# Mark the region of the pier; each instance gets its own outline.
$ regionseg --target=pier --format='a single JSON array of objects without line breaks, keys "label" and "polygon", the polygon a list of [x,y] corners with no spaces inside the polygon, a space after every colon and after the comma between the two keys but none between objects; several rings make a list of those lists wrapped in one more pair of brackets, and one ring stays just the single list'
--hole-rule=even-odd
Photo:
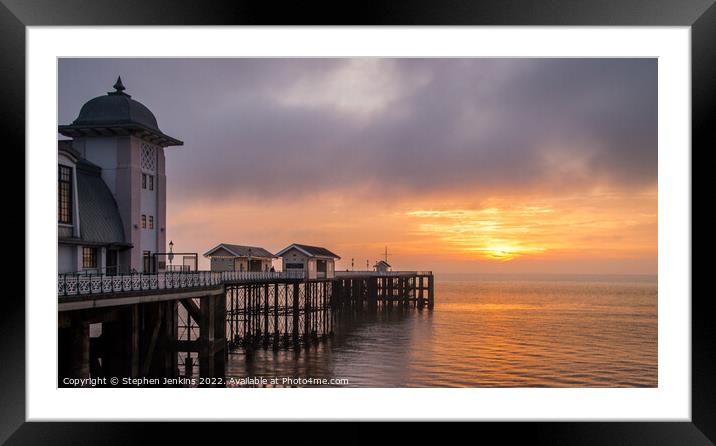
[{"label": "pier", "polygon": [[[302,349],[332,336],[342,312],[390,311],[395,308],[433,309],[434,303],[434,277],[430,271],[404,271],[376,272],[366,271],[336,272],[334,277],[309,279],[299,272],[226,272],[195,271],[146,274],[95,275],[67,274],[58,276],[58,328],[59,386],[67,378],[160,378],[197,377],[202,379],[199,385],[214,386],[210,378],[224,377],[226,361],[230,350],[242,348],[250,351],[255,348]],[[90,324],[101,324],[101,335],[90,337]]]},{"label": "pier", "polygon": [[[275,254],[264,247],[221,243],[205,253],[212,271],[198,271],[198,253],[173,252],[173,241],[167,242],[167,177],[165,149],[182,146],[184,142],[162,132],[152,112],[128,93],[119,75],[111,91],[86,101],[74,122],[58,126],[58,132],[69,139],[57,140],[58,168],[58,328],[59,386],[70,385],[65,379],[88,378],[120,379],[111,385],[135,385],[137,378],[144,385],[161,385],[165,379],[200,377],[200,385],[216,385],[211,379],[225,376],[226,360],[231,349],[280,348],[302,349],[333,335],[340,312],[415,307],[432,309],[434,300],[432,273],[416,271],[388,272],[387,258],[375,271],[336,272],[335,263],[341,257],[324,247],[293,242]],[[274,272],[273,262],[280,257],[283,272]]]}]

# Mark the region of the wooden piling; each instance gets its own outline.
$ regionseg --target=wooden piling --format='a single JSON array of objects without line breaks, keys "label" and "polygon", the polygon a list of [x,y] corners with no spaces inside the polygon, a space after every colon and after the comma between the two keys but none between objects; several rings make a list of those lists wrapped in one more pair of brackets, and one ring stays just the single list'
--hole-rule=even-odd
[{"label": "wooden piling", "polygon": [[420,310],[421,309],[425,306],[424,291],[424,276],[420,275],[422,276],[418,276],[419,286],[418,293],[417,306]]},{"label": "wooden piling", "polygon": [[370,277],[368,280],[368,297],[369,305],[371,309],[375,309],[377,307],[378,295],[378,277]]},{"label": "wooden piling", "polygon": [[270,333],[269,332],[269,286],[267,282],[263,288],[264,297],[263,302],[264,302],[263,309],[264,322],[263,331],[263,344],[265,348],[268,347]]},{"label": "wooden piling", "polygon": [[299,342],[299,320],[300,316],[299,313],[300,309],[299,305],[300,291],[298,283],[293,283],[293,303],[292,313],[293,317],[292,326],[292,331],[293,343],[296,344]]},{"label": "wooden piling", "polygon": [[140,331],[139,318],[139,305],[132,305],[118,309],[117,317],[113,320],[103,324],[102,333],[103,343],[103,368],[106,376],[121,378],[135,378],[139,376],[139,362],[140,356],[139,335]]},{"label": "wooden piling", "polygon": [[188,353],[185,359],[185,369],[184,376],[190,379],[193,375],[193,359]]},{"label": "wooden piling", "polygon": [[311,326],[310,327],[311,315],[311,300],[312,298],[311,285],[308,281],[304,285],[304,318],[303,337],[304,343],[308,343],[310,338]]},{"label": "wooden piling", "polygon": [[433,309],[434,305],[434,277],[433,275],[429,275],[427,281],[428,279],[428,309]]},{"label": "wooden piling", "polygon": [[199,344],[199,371],[200,377],[211,377],[215,376],[215,364],[213,360],[214,334],[213,325],[214,327],[216,314],[215,308],[215,302],[211,296],[205,296],[200,299],[200,318],[199,325],[200,329]]},{"label": "wooden piling", "polygon": [[224,378],[227,357],[226,342],[226,326],[225,322],[226,312],[226,293],[213,296],[215,313],[213,330],[214,330],[213,360],[214,362],[214,374],[210,377],[215,378]]},{"label": "wooden piling", "polygon": [[68,327],[59,329],[58,334],[58,386],[63,387],[62,378],[88,378],[90,375],[90,347],[89,324],[80,320],[74,322]]},{"label": "wooden piling", "polygon": [[274,301],[273,299],[274,311],[273,316],[274,320],[273,345],[274,350],[278,349],[279,329],[279,285],[277,281],[274,285]]}]

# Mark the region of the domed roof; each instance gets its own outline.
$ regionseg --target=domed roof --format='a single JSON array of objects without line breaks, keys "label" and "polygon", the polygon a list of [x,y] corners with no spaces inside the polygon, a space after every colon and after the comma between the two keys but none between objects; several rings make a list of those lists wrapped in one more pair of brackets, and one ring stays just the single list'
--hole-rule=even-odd
[{"label": "domed roof", "polygon": [[119,76],[113,87],[115,91],[109,92],[105,95],[91,99],[83,105],[78,116],[71,125],[59,126],[60,133],[67,136],[83,136],[125,134],[132,133],[138,136],[163,146],[176,145],[182,145],[182,142],[162,133],[158,126],[155,116],[146,106],[135,100],[128,94],[124,92],[125,88]]},{"label": "domed roof", "polygon": [[159,130],[156,119],[152,112],[145,106],[141,103],[133,99],[126,93],[120,77],[114,85],[115,91],[106,93],[106,95],[97,97],[87,102],[83,105],[77,118],[72,125],[107,125],[123,123],[137,123],[158,131]]}]

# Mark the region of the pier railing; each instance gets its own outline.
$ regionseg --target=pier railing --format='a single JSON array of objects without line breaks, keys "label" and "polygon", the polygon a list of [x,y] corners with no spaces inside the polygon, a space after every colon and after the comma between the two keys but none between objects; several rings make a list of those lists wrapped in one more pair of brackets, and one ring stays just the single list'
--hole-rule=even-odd
[{"label": "pier railing", "polygon": [[228,282],[251,282],[277,280],[299,280],[305,278],[304,271],[266,272],[244,272],[232,271],[224,272],[202,271],[182,271],[178,272],[142,273],[130,273],[113,275],[101,274],[58,274],[58,297],[67,296],[115,293],[133,291],[149,291],[169,289],[185,289],[218,286]]},{"label": "pier railing", "polygon": [[[306,278],[304,270],[297,271],[269,272],[251,272],[229,271],[224,272],[204,271],[172,271],[156,273],[122,273],[114,275],[102,274],[86,274],[82,273],[62,274],[58,275],[58,296],[68,296],[102,294],[136,291],[150,291],[170,289],[185,289],[217,286],[230,282],[256,282],[278,280],[301,280]],[[432,275],[432,271],[390,271],[386,272],[366,271],[335,271],[335,277],[380,277],[425,276]]]},{"label": "pier railing", "polygon": [[382,272],[374,271],[335,271],[335,276],[338,277],[389,277],[412,276],[428,276],[432,275],[432,271],[386,271]]},{"label": "pier railing", "polygon": [[241,272],[235,271],[223,272],[219,273],[222,275],[221,279],[223,282],[232,281],[263,281],[270,280],[293,279],[304,279],[306,274],[302,271],[297,271],[287,271],[277,272],[273,271],[261,272]]}]

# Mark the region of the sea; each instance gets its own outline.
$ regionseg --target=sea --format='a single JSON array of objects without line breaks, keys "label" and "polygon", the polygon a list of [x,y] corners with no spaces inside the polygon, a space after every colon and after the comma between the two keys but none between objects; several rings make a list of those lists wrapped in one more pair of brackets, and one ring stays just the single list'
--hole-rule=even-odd
[{"label": "sea", "polygon": [[350,317],[340,321],[333,337],[307,348],[274,351],[260,348],[248,353],[242,350],[230,354],[227,369],[228,386],[295,387],[653,387],[658,387],[657,277],[649,276],[435,274],[435,309],[381,311]]}]

